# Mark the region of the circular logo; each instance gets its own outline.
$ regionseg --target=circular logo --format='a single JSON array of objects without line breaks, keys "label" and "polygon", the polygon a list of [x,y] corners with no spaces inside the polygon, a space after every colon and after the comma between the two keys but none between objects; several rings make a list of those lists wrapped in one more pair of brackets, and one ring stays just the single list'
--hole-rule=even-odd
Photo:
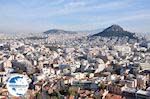
[{"label": "circular logo", "polygon": [[29,85],[25,76],[20,74],[17,74],[13,75],[9,78],[6,86],[7,88],[9,93],[14,96],[22,96],[27,92]]}]

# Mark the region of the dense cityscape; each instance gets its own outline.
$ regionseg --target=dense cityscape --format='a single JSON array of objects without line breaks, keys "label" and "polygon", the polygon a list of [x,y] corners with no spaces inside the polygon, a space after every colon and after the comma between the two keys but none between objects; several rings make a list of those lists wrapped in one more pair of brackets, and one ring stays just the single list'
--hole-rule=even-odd
[{"label": "dense cityscape", "polygon": [[150,0],[0,0],[0,99],[150,99]]},{"label": "dense cityscape", "polygon": [[[118,25],[112,25],[101,32],[97,34],[91,35],[81,35],[81,33],[70,33],[58,30],[57,31],[51,30],[43,34],[39,37],[35,36],[26,38],[8,39],[1,39],[0,50],[0,82],[0,98],[3,99],[149,99],[150,95],[150,44],[148,40],[144,39],[144,37],[139,37],[132,33],[128,32],[129,35],[124,35],[125,30]],[[17,97],[10,95],[6,87],[7,79],[13,74],[23,74],[28,79],[29,87],[27,93],[23,96]],[[117,33],[123,34],[119,36]],[[105,35],[102,34],[105,32]],[[60,32],[58,35],[58,31]]]}]

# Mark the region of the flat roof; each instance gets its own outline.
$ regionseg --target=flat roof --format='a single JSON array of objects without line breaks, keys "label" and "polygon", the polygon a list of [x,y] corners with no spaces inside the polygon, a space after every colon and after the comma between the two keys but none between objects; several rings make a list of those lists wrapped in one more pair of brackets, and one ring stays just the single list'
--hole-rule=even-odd
[{"label": "flat roof", "polygon": [[139,90],[135,93],[143,95],[150,96],[150,92],[149,91]]},{"label": "flat roof", "polygon": [[122,92],[123,90],[123,92],[136,93],[137,90],[133,88],[131,88],[125,87],[127,88],[123,88]]}]

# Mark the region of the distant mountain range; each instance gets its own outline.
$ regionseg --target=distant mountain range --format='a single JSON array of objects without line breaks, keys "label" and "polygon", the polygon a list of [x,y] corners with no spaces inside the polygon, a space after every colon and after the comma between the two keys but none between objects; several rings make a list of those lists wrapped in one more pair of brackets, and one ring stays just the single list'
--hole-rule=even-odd
[{"label": "distant mountain range", "polygon": [[83,31],[70,31],[59,29],[53,29],[43,32],[45,34],[74,34],[81,33],[79,34],[83,33],[86,33],[91,37],[99,36],[104,37],[128,37],[130,39],[137,39],[136,35],[134,34],[136,33],[129,32],[124,30],[121,26],[117,25],[113,25],[107,28],[102,31],[102,29],[93,30]]},{"label": "distant mountain range", "polygon": [[102,31],[103,29],[87,30],[79,31],[71,31],[59,29],[53,29],[43,32],[44,36],[45,34],[48,35],[53,34],[51,35],[56,34],[54,35],[59,34],[57,35],[62,34],[81,34],[82,36],[82,34],[86,36],[95,34]]},{"label": "distant mountain range", "polygon": [[73,31],[68,31],[60,29],[53,29],[43,32],[45,34],[77,34],[77,32]]},{"label": "distant mountain range", "polygon": [[137,39],[136,35],[135,34],[135,33],[130,32],[126,31],[121,27],[118,25],[113,25],[109,27],[103,30],[103,31],[93,35],[91,37],[97,36],[106,37],[128,37],[130,39]]},{"label": "distant mountain range", "polygon": [[[109,27],[105,29],[100,28],[95,30],[91,30],[79,31],[71,31],[60,29],[51,29],[42,33],[43,36],[43,34],[46,35],[44,34],[48,35],[52,34],[56,35],[65,34],[77,34],[77,35],[79,34],[84,36],[88,36],[88,38],[94,39],[96,37],[109,37],[107,38],[112,37],[116,37],[121,40],[122,38],[127,40],[131,40],[129,39],[133,40],[133,39],[137,41],[138,39],[138,42],[141,38],[145,37],[143,38],[146,38],[144,35],[144,34],[139,33],[141,34],[136,33],[135,35],[135,33],[124,30],[121,26],[115,24],[113,25],[112,25]],[[146,37],[148,38],[149,36]]]}]

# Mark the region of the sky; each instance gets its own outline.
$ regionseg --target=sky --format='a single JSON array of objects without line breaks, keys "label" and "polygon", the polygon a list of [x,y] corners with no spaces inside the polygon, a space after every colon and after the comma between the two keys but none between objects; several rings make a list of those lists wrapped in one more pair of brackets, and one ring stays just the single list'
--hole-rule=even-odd
[{"label": "sky", "polygon": [[74,30],[78,31],[87,30],[92,30],[96,29],[105,28],[113,24],[117,24],[121,26],[125,29],[134,32],[150,32],[150,0],[0,0],[0,32],[5,33],[17,33],[22,32],[27,33],[29,32],[38,33],[51,29],[57,29]]}]

